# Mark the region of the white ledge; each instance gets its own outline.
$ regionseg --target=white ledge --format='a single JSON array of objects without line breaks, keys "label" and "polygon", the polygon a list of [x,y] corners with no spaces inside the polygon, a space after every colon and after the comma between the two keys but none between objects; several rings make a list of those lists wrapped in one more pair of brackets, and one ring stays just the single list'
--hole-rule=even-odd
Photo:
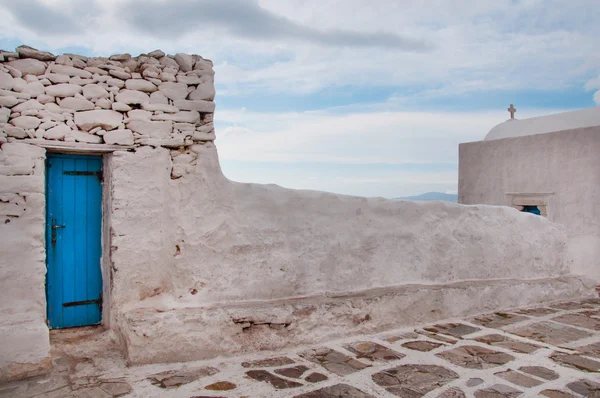
[{"label": "white ledge", "polygon": [[135,146],[107,145],[109,144],[97,144],[74,142],[68,142],[39,139],[25,139],[24,142],[48,149],[57,150],[63,150],[71,152],[88,153],[103,153],[126,150],[135,148]]}]

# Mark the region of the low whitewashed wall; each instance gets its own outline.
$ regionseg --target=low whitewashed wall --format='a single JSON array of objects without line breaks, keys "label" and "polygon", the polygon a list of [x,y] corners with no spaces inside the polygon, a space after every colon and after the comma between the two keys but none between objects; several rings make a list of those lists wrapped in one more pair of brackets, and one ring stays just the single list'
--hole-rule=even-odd
[{"label": "low whitewashed wall", "polygon": [[[116,153],[113,157],[112,261],[116,269],[113,280],[113,304],[132,363],[195,359],[249,350],[277,348],[452,316],[462,316],[502,307],[520,306],[592,294],[592,286],[584,279],[569,277],[565,259],[566,237],[563,227],[542,218],[523,214],[509,207],[467,206],[441,202],[410,202],[345,196],[320,192],[291,190],[272,185],[242,184],[229,181],[221,173],[215,146],[210,144],[191,148],[199,154],[195,171],[176,181],[168,177],[170,155],[166,149],[143,148],[133,153]],[[177,337],[178,345],[161,343],[173,341]]]},{"label": "low whitewashed wall", "polygon": [[42,373],[50,368],[48,330],[46,323],[45,276],[46,272],[44,238],[45,226],[44,169],[45,149],[21,143],[4,143],[0,150],[0,381],[8,380]]}]

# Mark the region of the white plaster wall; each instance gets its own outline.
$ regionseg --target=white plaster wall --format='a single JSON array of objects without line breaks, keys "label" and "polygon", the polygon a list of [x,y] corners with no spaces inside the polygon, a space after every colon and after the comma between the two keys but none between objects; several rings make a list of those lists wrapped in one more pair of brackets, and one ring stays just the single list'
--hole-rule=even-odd
[{"label": "white plaster wall", "polygon": [[0,382],[38,374],[43,372],[49,368],[49,333],[46,323],[45,276],[46,272],[44,238],[45,225],[44,170],[45,150],[31,145],[19,143],[3,143],[0,152],[0,358]]},{"label": "white plaster wall", "polygon": [[114,207],[112,217],[113,262],[115,266],[113,301],[126,307],[155,305],[174,308],[235,300],[265,300],[330,293],[345,293],[380,287],[408,284],[439,284],[470,280],[483,280],[507,278],[528,279],[555,277],[569,272],[565,260],[565,234],[562,227],[542,218],[522,214],[511,208],[484,206],[464,206],[441,202],[410,202],[346,196],[321,192],[289,190],[273,185],[243,184],[229,181],[221,173],[215,147],[210,143],[195,148],[199,153],[196,171],[176,181],[169,178],[169,158],[167,150],[144,148],[137,151],[115,154],[112,167]]},{"label": "white plaster wall", "polygon": [[516,192],[554,192],[548,198],[548,220],[565,225],[569,240],[567,248],[569,264],[573,273],[589,276],[600,283],[600,126],[552,133],[497,140],[460,144],[459,179],[459,202],[465,204],[483,203],[493,205],[510,205],[510,197],[505,193]]}]

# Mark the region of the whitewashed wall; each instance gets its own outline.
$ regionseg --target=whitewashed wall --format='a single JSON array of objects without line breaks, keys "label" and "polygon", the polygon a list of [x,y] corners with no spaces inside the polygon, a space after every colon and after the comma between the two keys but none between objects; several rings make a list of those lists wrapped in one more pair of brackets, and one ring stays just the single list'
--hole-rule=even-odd
[{"label": "whitewashed wall", "polygon": [[567,262],[573,273],[587,276],[600,282],[600,179],[600,127],[586,128],[497,140],[460,144],[459,191],[459,202],[465,204],[473,204],[482,203],[494,205],[510,205],[511,196],[505,194],[517,192],[548,193],[546,211],[549,220],[562,224],[566,227],[568,238],[567,248],[568,256]]}]

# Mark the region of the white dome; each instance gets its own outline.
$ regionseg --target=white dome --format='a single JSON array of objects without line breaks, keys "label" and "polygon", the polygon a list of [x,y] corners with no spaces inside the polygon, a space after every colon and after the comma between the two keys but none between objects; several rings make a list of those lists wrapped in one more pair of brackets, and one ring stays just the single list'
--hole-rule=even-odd
[{"label": "white dome", "polygon": [[520,120],[516,119],[510,119],[492,128],[486,136],[484,140],[494,140],[506,138],[526,136],[587,127],[600,126],[600,107],[596,107],[585,109]]}]

